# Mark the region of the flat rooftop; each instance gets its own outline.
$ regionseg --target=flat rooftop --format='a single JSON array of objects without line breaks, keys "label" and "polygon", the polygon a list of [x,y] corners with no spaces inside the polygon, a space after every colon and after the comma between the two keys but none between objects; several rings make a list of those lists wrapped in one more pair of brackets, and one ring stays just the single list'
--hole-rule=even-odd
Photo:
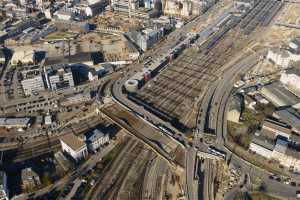
[{"label": "flat rooftop", "polygon": [[59,139],[62,141],[75,151],[79,150],[86,145],[85,143],[76,136],[73,134],[68,134],[63,136]]}]

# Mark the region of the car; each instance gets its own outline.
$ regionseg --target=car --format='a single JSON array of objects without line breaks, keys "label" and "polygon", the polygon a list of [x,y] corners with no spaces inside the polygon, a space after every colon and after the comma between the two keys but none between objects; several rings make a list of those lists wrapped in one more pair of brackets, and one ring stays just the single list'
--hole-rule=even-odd
[{"label": "car", "polygon": [[272,174],[271,176],[270,174],[269,179],[274,180],[274,176]]},{"label": "car", "polygon": [[296,186],[297,186],[296,182],[290,182],[290,185],[295,187]]}]

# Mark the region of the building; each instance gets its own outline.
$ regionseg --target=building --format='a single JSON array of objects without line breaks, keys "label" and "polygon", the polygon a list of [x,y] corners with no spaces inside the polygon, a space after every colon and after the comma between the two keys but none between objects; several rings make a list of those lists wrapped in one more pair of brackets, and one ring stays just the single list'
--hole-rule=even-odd
[{"label": "building", "polygon": [[23,80],[21,82],[22,87],[26,96],[29,96],[38,94],[38,92],[43,91],[45,90],[45,86],[43,78],[41,73],[39,69],[37,68],[30,68],[32,69],[22,71]]},{"label": "building", "polygon": [[137,39],[137,45],[144,51],[148,50],[150,48],[160,40],[164,36],[164,32],[163,28],[159,28],[161,29],[146,29],[139,33],[138,32]]},{"label": "building", "polygon": [[291,107],[286,107],[288,108],[284,108],[277,111],[275,113],[280,119],[286,123],[291,126],[293,131],[300,133],[300,113],[295,110],[295,109]]},{"label": "building", "polygon": [[292,53],[296,54],[300,54],[300,39],[299,37],[297,38],[290,39],[292,40],[289,42],[289,46],[292,52]]},{"label": "building", "polygon": [[274,149],[272,153],[272,158],[273,158],[281,162],[284,158],[288,147],[288,141],[280,138],[279,137],[276,141],[276,143]]},{"label": "building", "polygon": [[[6,39],[18,36],[19,34],[23,33],[23,31],[31,27],[38,27],[40,24],[41,26],[40,21],[42,19],[32,18],[26,18],[24,15],[23,19],[16,22],[11,25],[11,29],[10,27],[8,31],[7,29],[7,35],[5,36],[5,40]],[[18,12],[17,11],[15,8],[12,12],[13,12],[14,14]]]},{"label": "building", "polygon": [[300,42],[299,38],[294,38],[296,39],[292,39],[289,44],[289,49],[284,48],[286,49],[274,48],[269,50],[266,58],[273,63],[279,67],[284,68],[288,68],[291,63],[294,62],[300,61]]},{"label": "building", "polygon": [[267,130],[274,134],[275,138],[276,137],[279,135],[283,137],[288,138],[291,136],[292,131],[290,127],[285,124],[281,122],[269,119],[266,119],[263,124],[262,127],[262,129]]},{"label": "building", "polygon": [[0,65],[1,65],[5,64],[6,60],[5,55],[3,49],[0,49]]},{"label": "building", "polygon": [[11,128],[27,128],[31,126],[31,120],[32,122],[31,118],[27,117],[23,117],[25,118],[0,118],[0,127]]},{"label": "building", "polygon": [[68,64],[77,64],[94,65],[104,62],[103,54],[100,52],[82,52],[78,53],[75,53],[70,55],[54,56],[46,56],[45,63],[45,65],[49,65]]},{"label": "building", "polygon": [[32,113],[36,113],[42,111],[46,111],[57,108],[57,104],[58,98],[57,96],[42,96],[38,95],[36,96],[32,96],[29,98],[25,98],[14,100],[7,102],[3,105],[0,105],[0,112],[11,115],[18,113],[27,113],[25,114]]},{"label": "building", "polygon": [[297,104],[300,103],[300,98],[299,98],[288,90],[282,85],[278,82],[276,82],[269,85],[263,87],[260,91],[261,94],[269,101],[277,107],[288,106],[292,106]]},{"label": "building", "polygon": [[4,171],[0,171],[0,200],[8,200],[9,198],[9,193],[7,183],[7,176],[5,172]]},{"label": "building", "polygon": [[13,55],[11,59],[11,65],[15,65],[22,64],[24,65],[33,64],[35,63],[35,51],[30,49],[26,50],[16,50],[13,54]]},{"label": "building", "polygon": [[68,66],[51,66],[51,67],[47,69],[45,73],[46,79],[46,83],[48,88],[55,91],[60,90],[72,88],[76,85],[74,83],[73,74],[71,68]]},{"label": "building", "polygon": [[254,138],[253,136],[252,141],[250,144],[249,150],[256,153],[257,154],[267,158],[270,159],[272,155],[272,153],[274,149],[275,146],[274,141],[259,133],[255,133]]},{"label": "building", "polygon": [[54,23],[58,30],[63,31],[68,31],[81,32],[85,33],[89,31],[90,30],[90,26],[88,22],[84,21],[80,22],[82,21],[66,20],[64,20],[56,19]]},{"label": "building", "polygon": [[62,147],[63,152],[65,152],[69,155],[76,161],[78,161],[85,158],[88,154],[87,145],[81,140],[73,134],[68,134],[66,135],[65,135],[60,138],[60,142]]},{"label": "building", "polygon": [[201,14],[208,10],[211,6],[215,4],[216,1],[214,0],[178,0],[180,1],[172,0],[166,0],[164,4],[163,10],[165,15],[179,16],[182,17],[196,16]]},{"label": "building", "polygon": [[105,134],[98,129],[96,129],[91,132],[90,132],[85,135],[86,139],[87,146],[89,151],[93,152],[97,151],[100,147],[104,145],[104,144],[109,142],[109,135],[107,134]]},{"label": "building", "polygon": [[39,177],[37,173],[35,172],[30,168],[24,168],[21,173],[22,185],[22,189],[26,191],[31,191],[32,189],[41,185],[41,182]]},{"label": "building", "polygon": [[105,11],[105,7],[108,5],[108,1],[104,0],[90,0],[84,1],[86,0],[81,0],[80,5],[80,6],[84,7],[84,11],[86,16],[88,17],[92,17],[97,15]]},{"label": "building", "polygon": [[289,69],[281,73],[280,81],[286,88],[299,97],[300,97],[300,70],[295,68],[291,69]]},{"label": "building", "polygon": [[236,11],[244,13],[244,12],[248,12],[247,11],[252,9],[255,5],[255,0],[235,0],[234,3],[234,7]]},{"label": "building", "polygon": [[90,101],[91,99],[91,94],[89,93],[79,93],[77,94],[65,96],[61,101],[60,99],[60,105],[64,106],[68,106],[74,104],[78,104]]},{"label": "building", "polygon": [[112,0],[111,3],[112,9],[113,7],[114,12],[117,12],[121,14],[129,15],[129,17],[136,14],[135,12],[136,12],[139,7],[139,1],[135,0]]},{"label": "building", "polygon": [[50,115],[46,115],[44,118],[44,124],[48,126],[52,124],[52,116]]},{"label": "building", "polygon": [[71,9],[67,9],[63,8],[64,9],[61,9],[54,13],[54,16],[56,19],[68,21],[73,19],[74,18],[74,14]]}]

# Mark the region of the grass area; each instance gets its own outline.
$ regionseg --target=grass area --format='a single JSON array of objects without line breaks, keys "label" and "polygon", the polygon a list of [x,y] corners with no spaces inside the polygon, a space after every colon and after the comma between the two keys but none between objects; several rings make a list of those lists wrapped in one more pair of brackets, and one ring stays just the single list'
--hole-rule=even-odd
[{"label": "grass area", "polygon": [[48,40],[60,40],[68,38],[71,38],[75,36],[73,33],[63,32],[57,32],[52,34],[51,34],[46,37],[45,39]]},{"label": "grass area", "polygon": [[253,136],[256,131],[263,122],[266,117],[271,115],[272,114],[274,110],[274,106],[270,104],[266,105],[263,105],[258,103],[256,106],[256,112],[248,108],[245,109],[242,114],[241,119],[242,123],[241,124],[237,124],[232,122],[228,122],[228,129],[229,139],[240,146],[247,150],[248,149],[251,142]]},{"label": "grass area", "polygon": [[[272,197],[268,195],[263,193],[255,192],[256,193],[244,194],[241,193],[236,196],[234,200],[242,200],[246,199],[253,200],[280,200],[280,199],[273,197]],[[248,197],[244,198],[246,194],[246,196]]]},{"label": "grass area", "polygon": [[[250,128],[243,124],[239,124],[232,122],[228,121],[228,131],[229,139],[232,141],[245,149],[249,149],[248,148],[251,142],[252,136],[252,134],[248,132],[248,128]],[[242,130],[244,129],[245,131],[243,132]]]}]

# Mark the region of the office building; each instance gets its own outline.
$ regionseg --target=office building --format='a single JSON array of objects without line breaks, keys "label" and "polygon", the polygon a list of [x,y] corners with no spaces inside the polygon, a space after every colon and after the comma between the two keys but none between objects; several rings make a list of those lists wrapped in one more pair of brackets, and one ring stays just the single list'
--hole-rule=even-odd
[{"label": "office building", "polygon": [[78,161],[85,158],[88,154],[87,146],[83,141],[73,134],[67,134],[60,138],[60,142],[62,147],[63,152],[65,152],[70,156],[76,161]]},{"label": "office building", "polygon": [[24,94],[27,96],[35,95],[39,93],[38,92],[45,90],[45,86],[43,78],[41,73],[37,68],[36,70],[22,71],[23,79],[21,82],[22,88],[23,86]]},{"label": "office building", "polygon": [[46,83],[48,88],[55,91],[60,90],[72,88],[75,86],[74,82],[73,75],[71,68],[67,66],[60,66],[56,67],[52,66],[53,67],[48,68],[46,72],[45,73],[46,79]]}]

